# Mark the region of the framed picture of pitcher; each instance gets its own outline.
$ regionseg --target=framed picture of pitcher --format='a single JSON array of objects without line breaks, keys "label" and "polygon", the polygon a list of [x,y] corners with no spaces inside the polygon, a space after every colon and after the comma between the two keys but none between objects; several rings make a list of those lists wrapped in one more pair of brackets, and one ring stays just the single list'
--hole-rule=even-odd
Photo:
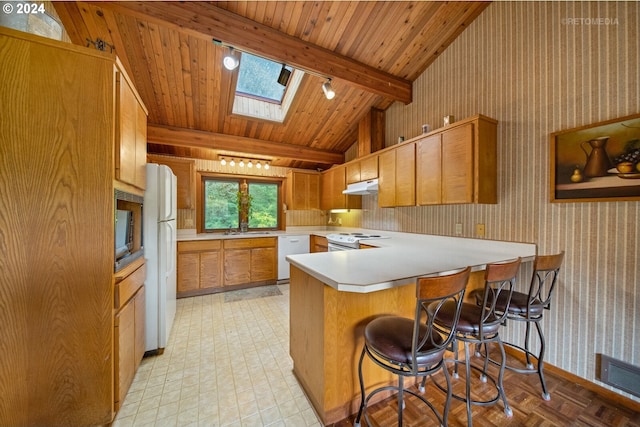
[{"label": "framed picture of pitcher", "polygon": [[580,202],[640,200],[640,114],[633,115],[557,132],[551,134],[550,154],[551,188],[551,202]]}]

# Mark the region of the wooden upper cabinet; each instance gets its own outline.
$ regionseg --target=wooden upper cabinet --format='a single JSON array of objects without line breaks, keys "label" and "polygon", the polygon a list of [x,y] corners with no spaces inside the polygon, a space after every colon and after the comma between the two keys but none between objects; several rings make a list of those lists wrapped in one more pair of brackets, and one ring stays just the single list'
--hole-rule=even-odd
[{"label": "wooden upper cabinet", "polygon": [[346,164],[346,174],[347,184],[349,184],[378,178],[378,155],[373,155],[362,159],[350,162]]},{"label": "wooden upper cabinet", "polygon": [[316,172],[294,171],[287,172],[286,193],[286,202],[288,210],[303,210],[320,209],[320,175]]},{"label": "wooden upper cabinet", "polygon": [[378,206],[383,207],[410,206],[415,205],[415,143],[408,143],[384,152],[379,155],[379,183]]},{"label": "wooden upper cabinet", "polygon": [[473,123],[468,123],[463,125],[442,133],[442,199],[446,204],[465,203],[473,203]]},{"label": "wooden upper cabinet", "polygon": [[441,134],[436,134],[420,140],[416,142],[416,201],[418,205],[436,205],[442,203],[441,144]]},{"label": "wooden upper cabinet", "polygon": [[346,166],[336,166],[322,173],[321,178],[321,209],[325,210],[338,209],[360,209],[362,205],[361,196],[346,195],[341,192],[346,189]]},{"label": "wooden upper cabinet", "polygon": [[147,126],[147,112],[132,84],[120,67],[116,65],[116,122],[115,165],[116,179],[144,190],[146,180]]},{"label": "wooden upper cabinet", "polygon": [[149,162],[166,165],[170,167],[177,179],[177,209],[196,209],[196,182],[195,163],[193,160],[155,156],[149,156]]},{"label": "wooden upper cabinet", "polygon": [[364,181],[373,179],[378,178],[378,156],[374,155],[366,158],[359,161],[360,165],[360,180]]},{"label": "wooden upper cabinet", "polygon": [[490,118],[479,115],[450,125],[444,130],[416,141],[417,163],[416,167],[417,195],[417,205],[439,204],[497,203],[497,187],[496,154],[497,122]]}]

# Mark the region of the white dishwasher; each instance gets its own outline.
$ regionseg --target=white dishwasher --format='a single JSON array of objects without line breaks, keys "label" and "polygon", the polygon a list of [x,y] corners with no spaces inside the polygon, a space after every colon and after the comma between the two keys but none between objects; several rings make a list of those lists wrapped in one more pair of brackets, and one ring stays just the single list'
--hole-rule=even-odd
[{"label": "white dishwasher", "polygon": [[310,253],[310,240],[309,235],[280,235],[278,238],[278,281],[289,279],[290,273],[289,263],[286,260],[286,256],[296,254]]}]

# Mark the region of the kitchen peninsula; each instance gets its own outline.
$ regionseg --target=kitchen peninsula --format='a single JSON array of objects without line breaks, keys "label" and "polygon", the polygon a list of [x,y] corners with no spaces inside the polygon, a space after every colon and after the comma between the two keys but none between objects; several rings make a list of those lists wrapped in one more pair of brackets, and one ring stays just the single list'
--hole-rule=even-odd
[{"label": "kitchen peninsula", "polygon": [[[291,265],[290,286],[290,353],[294,363],[294,372],[319,416],[325,425],[340,421],[357,410],[360,400],[357,365],[363,343],[362,336],[365,325],[376,316],[390,314],[412,317],[415,307],[415,281],[417,277],[430,274],[444,273],[471,265],[473,272],[469,286],[482,282],[485,264],[522,257],[523,262],[531,261],[536,253],[536,245],[532,244],[404,233],[384,232],[386,239],[371,239],[366,242],[375,249],[293,255],[286,257]],[[367,387],[377,387],[392,381],[393,377],[377,368],[371,363],[364,363],[363,371]]]}]

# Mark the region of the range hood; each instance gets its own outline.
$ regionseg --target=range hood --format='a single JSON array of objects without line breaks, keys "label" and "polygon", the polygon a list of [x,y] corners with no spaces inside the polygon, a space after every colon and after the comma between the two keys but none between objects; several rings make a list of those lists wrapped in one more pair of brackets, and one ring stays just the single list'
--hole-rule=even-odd
[{"label": "range hood", "polygon": [[373,194],[378,192],[378,179],[374,179],[372,180],[364,181],[352,184],[348,184],[347,188],[341,192],[348,195],[362,195]]}]

